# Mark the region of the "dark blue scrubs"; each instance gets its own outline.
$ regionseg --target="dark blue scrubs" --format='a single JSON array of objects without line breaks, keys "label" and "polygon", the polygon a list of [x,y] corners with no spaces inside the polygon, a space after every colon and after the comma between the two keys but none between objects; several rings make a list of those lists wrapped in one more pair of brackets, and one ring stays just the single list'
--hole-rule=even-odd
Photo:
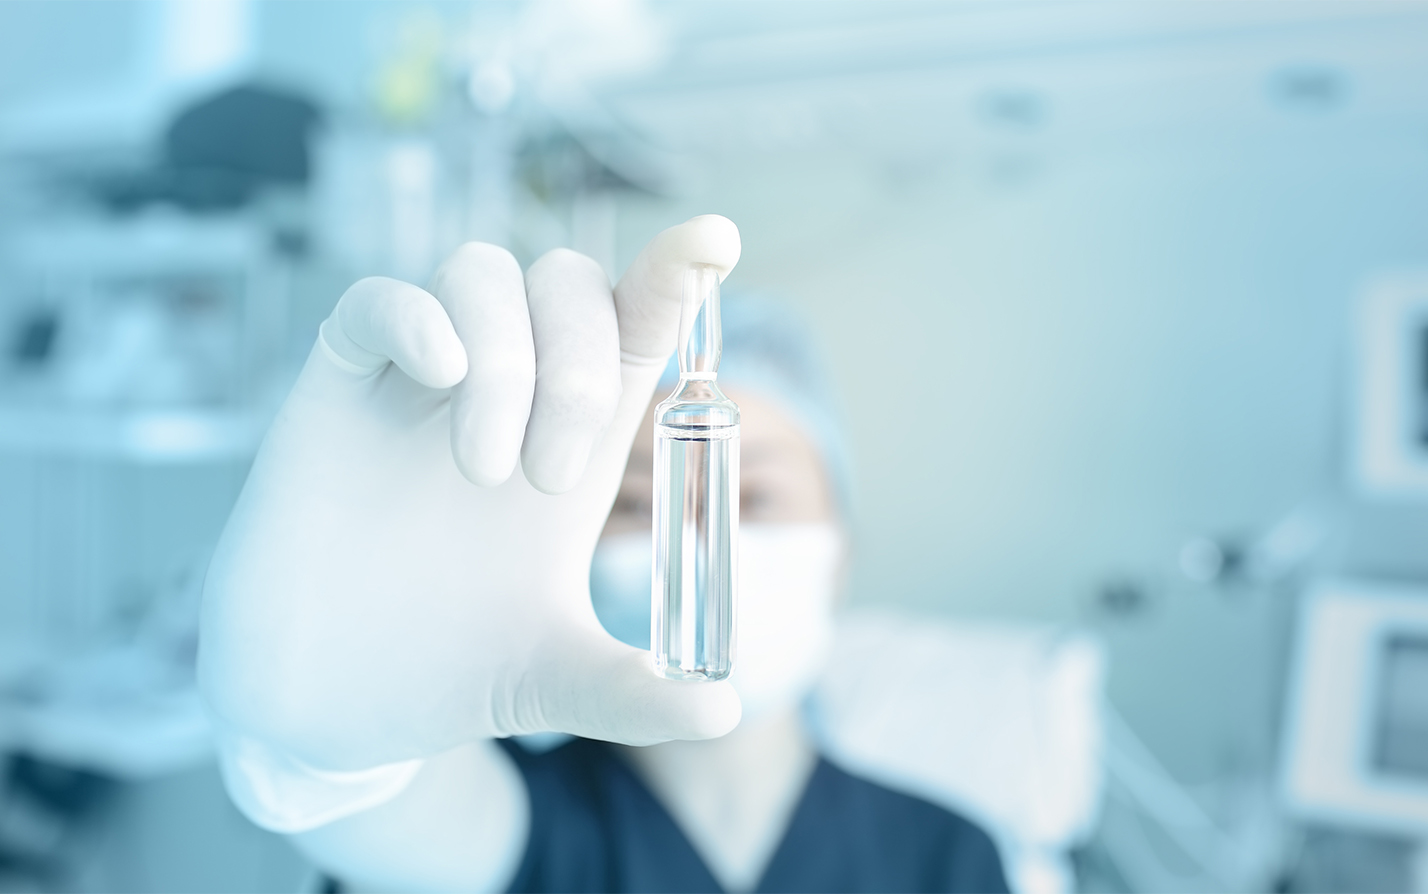
[{"label": "dark blue scrubs", "polygon": [[[675,822],[609,744],[578,738],[551,751],[533,755],[514,743],[501,742],[522,772],[529,791],[532,814],[529,841],[510,892],[718,892],[722,889]],[[942,808],[851,775],[820,758],[784,837],[756,889],[760,892],[1004,892],[1008,890],[997,849],[987,834],[973,823]]]}]

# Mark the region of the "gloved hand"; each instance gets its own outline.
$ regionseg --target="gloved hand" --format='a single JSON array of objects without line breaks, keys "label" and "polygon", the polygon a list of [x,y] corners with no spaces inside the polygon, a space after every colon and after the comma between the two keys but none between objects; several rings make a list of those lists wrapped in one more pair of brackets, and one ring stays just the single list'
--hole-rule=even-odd
[{"label": "gloved hand", "polygon": [[201,688],[223,727],[280,749],[311,769],[351,771],[434,755],[471,740],[550,730],[633,744],[722,735],[739,722],[739,701],[727,684],[682,683],[658,678],[643,653],[604,633],[587,595],[591,554],[619,485],[630,445],[676,339],[683,273],[692,264],[710,264],[727,275],[741,252],[737,230],[728,220],[710,214],[662,232],[647,246],[614,290],[593,260],[563,249],[543,256],[524,276],[510,253],[487,244],[466,244],[441,266],[428,291],[390,279],[361,280],[342,296],[264,442],[213,558],[205,588],[199,669]]}]

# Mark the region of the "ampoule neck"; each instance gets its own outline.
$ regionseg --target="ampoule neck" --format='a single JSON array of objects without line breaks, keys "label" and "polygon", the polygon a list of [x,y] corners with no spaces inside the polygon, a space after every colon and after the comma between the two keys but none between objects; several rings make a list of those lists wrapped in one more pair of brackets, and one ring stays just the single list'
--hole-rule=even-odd
[{"label": "ampoule neck", "polygon": [[655,417],[657,425],[704,428],[722,428],[739,425],[740,420],[739,407],[723,393],[714,379],[693,379],[681,378],[673,392],[656,407]]},{"label": "ampoule neck", "polygon": [[656,417],[657,423],[678,428],[727,428],[738,425],[740,416],[737,405],[722,393],[717,383],[717,375],[722,349],[718,272],[714,267],[696,266],[686,272],[683,286],[679,356],[680,379],[672,394],[657,406]]},{"label": "ampoule neck", "polygon": [[716,376],[711,374],[706,376],[681,376],[669,398],[670,401],[685,403],[691,402],[704,403],[721,403],[729,400],[719,387]]},{"label": "ampoule neck", "polygon": [[722,353],[722,336],[720,300],[720,281],[717,269],[704,265],[698,265],[686,272],[683,287],[681,314],[679,362],[681,381],[713,381],[716,377]]}]

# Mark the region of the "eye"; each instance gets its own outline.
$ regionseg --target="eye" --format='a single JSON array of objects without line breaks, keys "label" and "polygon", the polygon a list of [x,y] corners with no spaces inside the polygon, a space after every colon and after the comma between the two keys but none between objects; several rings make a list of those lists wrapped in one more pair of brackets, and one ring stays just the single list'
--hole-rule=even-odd
[{"label": "eye", "polygon": [[774,505],[774,498],[768,489],[761,487],[745,487],[740,490],[740,512],[743,517],[754,517],[766,512]]},{"label": "eye", "polygon": [[631,493],[623,490],[617,495],[611,514],[619,514],[643,518],[652,518],[652,497],[648,494]]}]

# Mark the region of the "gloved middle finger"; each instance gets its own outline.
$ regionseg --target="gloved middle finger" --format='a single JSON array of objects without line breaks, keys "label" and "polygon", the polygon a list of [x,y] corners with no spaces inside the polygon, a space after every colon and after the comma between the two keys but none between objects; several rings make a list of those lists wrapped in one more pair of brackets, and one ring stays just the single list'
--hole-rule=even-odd
[{"label": "gloved middle finger", "polygon": [[573,251],[559,248],[541,257],[527,272],[528,303],[533,327],[537,370],[534,400],[521,455],[524,474],[534,488],[555,495],[573,489],[581,480],[593,447],[609,425],[621,396],[619,332],[612,291],[605,273],[595,261]]}]

